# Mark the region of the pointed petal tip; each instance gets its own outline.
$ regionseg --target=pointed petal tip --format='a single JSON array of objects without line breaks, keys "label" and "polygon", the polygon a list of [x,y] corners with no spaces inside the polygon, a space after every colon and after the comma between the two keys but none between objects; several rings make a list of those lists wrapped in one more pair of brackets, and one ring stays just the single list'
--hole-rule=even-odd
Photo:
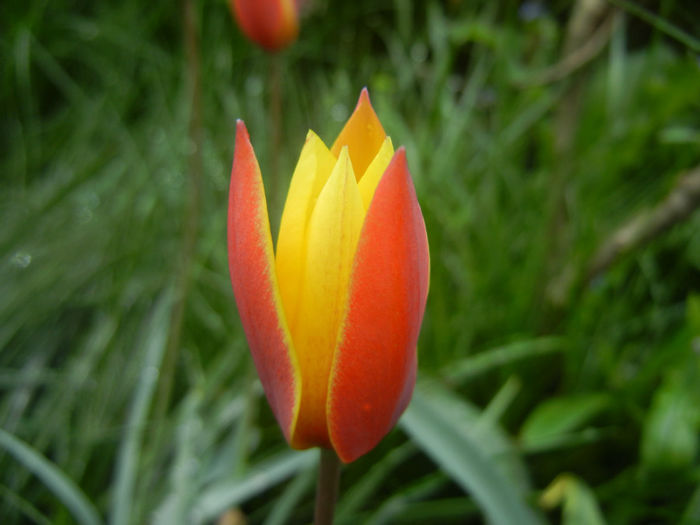
[{"label": "pointed petal tip", "polygon": [[404,146],[400,146],[395,152],[391,161],[387,169],[388,169],[394,166],[398,169],[402,171],[408,171],[408,167],[406,154],[406,150]]},{"label": "pointed petal tip", "polygon": [[243,139],[247,139],[249,142],[249,134],[246,125],[242,119],[236,119],[236,136],[237,142],[239,138]]},{"label": "pointed petal tip", "polygon": [[331,152],[338,158],[342,145],[348,145],[353,167],[356,173],[363,174],[377,153],[386,137],[386,134],[376,113],[371,103],[367,89],[363,88],[355,108],[331,147]]},{"label": "pointed petal tip", "polygon": [[362,88],[359,98],[357,103],[355,111],[364,105],[368,105],[373,111],[373,108],[370,97],[369,92],[366,86]]}]

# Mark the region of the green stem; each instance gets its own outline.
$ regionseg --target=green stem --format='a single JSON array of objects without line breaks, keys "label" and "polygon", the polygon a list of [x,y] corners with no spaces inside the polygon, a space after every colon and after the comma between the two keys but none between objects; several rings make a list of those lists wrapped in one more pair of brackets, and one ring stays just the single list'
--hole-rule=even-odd
[{"label": "green stem", "polygon": [[[280,168],[282,125],[282,58],[277,53],[270,57],[268,74],[269,74],[270,97],[269,106],[271,148],[270,167],[269,171],[276,182],[275,188],[283,188],[287,185],[281,182],[284,179],[281,177]],[[280,204],[280,199],[285,197],[278,190],[273,197],[277,204]]]},{"label": "green stem", "polygon": [[338,494],[340,471],[340,462],[334,451],[321,448],[320,452],[319,473],[317,487],[316,502],[314,520],[314,525],[332,525],[335,506]]}]

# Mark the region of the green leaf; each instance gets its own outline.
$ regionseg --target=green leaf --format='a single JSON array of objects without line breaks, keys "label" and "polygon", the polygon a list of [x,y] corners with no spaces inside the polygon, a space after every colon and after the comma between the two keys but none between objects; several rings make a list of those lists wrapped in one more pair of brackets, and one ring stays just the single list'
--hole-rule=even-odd
[{"label": "green leaf", "polygon": [[562,474],[555,479],[543,493],[540,501],[545,508],[552,508],[563,503],[562,525],[602,525],[606,523],[595,496],[590,487],[577,477],[569,474]]},{"label": "green leaf", "polygon": [[422,381],[419,387],[422,391],[428,393],[432,402],[440,407],[446,418],[453,423],[456,430],[478,445],[485,455],[493,461],[502,474],[508,479],[518,491],[521,497],[525,498],[531,489],[526,468],[510,438],[498,425],[497,421],[500,411],[504,409],[508,399],[517,388],[517,380],[512,379],[505,382],[483,411],[459,396],[435,382]]},{"label": "green leaf", "polygon": [[698,485],[690,498],[685,510],[681,521],[681,525],[697,525],[700,521],[700,485]]},{"label": "green leaf", "polygon": [[426,500],[436,494],[447,485],[448,480],[444,474],[440,472],[435,472],[411,481],[396,489],[386,500],[384,500],[378,508],[367,517],[356,521],[360,521],[366,525],[390,525],[396,522],[399,515],[405,512],[412,503],[419,501]]},{"label": "green leaf", "polygon": [[564,339],[556,337],[544,337],[536,339],[519,341],[487,350],[451,363],[443,372],[443,376],[454,382],[460,382],[482,374],[494,368],[498,368],[517,361],[563,351],[564,345]]},{"label": "green leaf", "polygon": [[187,511],[190,507],[201,485],[201,477],[197,468],[199,464],[197,455],[196,439],[204,426],[198,412],[202,402],[200,393],[195,389],[184,399],[175,438],[176,444],[176,450],[170,477],[171,490],[166,499],[153,514],[152,522],[156,525],[162,524],[173,525],[187,523]]},{"label": "green leaf", "polygon": [[490,522],[497,525],[517,523],[523,525],[541,523],[541,520],[533,510],[526,505],[516,487],[499,469],[496,462],[490,457],[485,449],[482,441],[475,439],[459,426],[465,422],[453,419],[454,413],[445,404],[440,402],[440,397],[431,394],[429,388],[420,383],[414,393],[412,402],[402,418],[400,424],[418,446],[449,476],[466,491],[472,495]]},{"label": "green leaf", "polygon": [[700,294],[692,294],[687,298],[686,315],[688,324],[693,334],[700,334]]},{"label": "green leaf", "polygon": [[302,452],[292,451],[285,451],[253,467],[244,475],[238,478],[218,483],[204,491],[192,509],[190,523],[201,523],[216,518],[227,509],[237,505],[262,492],[300,471],[310,469],[318,460],[318,451],[313,449]]},{"label": "green leaf", "polygon": [[14,507],[35,525],[52,525],[52,521],[36,508],[36,507],[33,503],[27,500],[19,494],[0,484],[0,500],[4,501],[5,505],[5,509]]},{"label": "green leaf", "polygon": [[160,298],[154,308],[148,323],[143,345],[143,364],[137,388],[134,394],[128,416],[125,432],[118,455],[115,482],[115,492],[111,509],[111,524],[116,525],[129,525],[131,518],[131,504],[134,500],[134,488],[138,473],[138,465],[141,441],[146,425],[148,410],[158,379],[158,374],[167,339],[167,335],[172,294],[166,291]]},{"label": "green leaf", "polygon": [[641,446],[642,463],[651,469],[666,470],[679,469],[690,465],[696,456],[698,448],[697,421],[698,407],[690,389],[686,388],[684,382],[677,379],[676,374],[670,374],[655,395],[649,412],[648,412],[643,431]]},{"label": "green leaf", "polygon": [[291,517],[299,502],[303,496],[308,493],[313,486],[316,479],[316,470],[313,468],[309,468],[299,472],[295,479],[291,481],[280,496],[276,499],[275,503],[265,521],[263,525],[282,525],[286,523],[291,523]]},{"label": "green leaf", "polygon": [[413,455],[417,453],[415,446],[408,442],[391,450],[387,455],[376,462],[362,477],[359,481],[342,494],[335,513],[337,523],[353,523],[357,520],[355,514],[370,497],[380,490],[387,477],[397,468],[404,463]]},{"label": "green leaf", "polygon": [[546,400],[535,408],[523,425],[520,436],[522,445],[529,450],[538,450],[551,447],[559,443],[566,434],[578,429],[608,407],[609,402],[607,396],[603,394],[590,394],[570,397],[562,397]]},{"label": "green leaf", "polygon": [[700,52],[700,41],[691,34],[684,31],[664,18],[630,0],[611,0],[612,3],[618,5],[625,10],[643,20],[665,34],[683,44],[696,53]]},{"label": "green leaf", "polygon": [[19,462],[36,475],[47,487],[69,510],[77,522],[83,525],[98,525],[102,522],[97,511],[87,497],[71,479],[54,464],[24,442],[10,434],[0,428],[0,446],[10,454]]}]

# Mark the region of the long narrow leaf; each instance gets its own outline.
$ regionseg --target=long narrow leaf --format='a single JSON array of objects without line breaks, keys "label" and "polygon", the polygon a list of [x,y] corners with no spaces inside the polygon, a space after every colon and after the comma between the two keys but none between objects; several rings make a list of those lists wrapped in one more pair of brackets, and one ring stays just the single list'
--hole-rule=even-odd
[{"label": "long narrow leaf", "polygon": [[445,369],[443,375],[451,381],[458,382],[470,379],[495,368],[521,360],[557,352],[561,352],[564,348],[564,339],[556,337],[542,337],[535,339],[515,342],[484,351],[450,364],[449,368]]},{"label": "long narrow leaf", "polygon": [[192,511],[191,523],[201,523],[215,518],[222,514],[226,509],[233,507],[289,477],[295,473],[310,468],[317,460],[317,450],[309,450],[304,452],[286,451],[254,467],[245,475],[240,478],[216,485],[204,492]]},{"label": "long narrow leaf", "polygon": [[542,522],[537,515],[520,498],[515,487],[501,473],[494,462],[489,459],[479,444],[468,435],[458,429],[456,422],[447,417],[442,405],[431,398],[429,391],[419,384],[411,404],[401,420],[401,426],[423,450],[448,475],[466,491],[472,495],[491,523],[507,525],[516,523],[520,525],[534,525]]},{"label": "long narrow leaf", "polygon": [[53,463],[47,459],[24,442],[10,434],[0,428],[0,446],[39,478],[47,487],[69,510],[77,522],[83,525],[98,525],[102,522],[96,509],[87,497],[73,481]]},{"label": "long narrow leaf", "polygon": [[304,471],[300,471],[296,478],[289,482],[288,486],[282,494],[277,499],[263,525],[283,525],[286,523],[292,523],[293,512],[301,499],[313,486],[316,476],[316,471],[312,467]]},{"label": "long narrow leaf", "polygon": [[139,447],[146,423],[148,411],[158,378],[158,372],[166,344],[168,322],[171,304],[171,294],[166,292],[158,301],[150,318],[144,344],[144,357],[142,369],[137,388],[129,412],[125,435],[121,445],[117,461],[117,467],[115,483],[115,495],[112,502],[111,524],[116,525],[128,525],[131,514],[131,504],[134,498],[134,488],[139,456]]}]

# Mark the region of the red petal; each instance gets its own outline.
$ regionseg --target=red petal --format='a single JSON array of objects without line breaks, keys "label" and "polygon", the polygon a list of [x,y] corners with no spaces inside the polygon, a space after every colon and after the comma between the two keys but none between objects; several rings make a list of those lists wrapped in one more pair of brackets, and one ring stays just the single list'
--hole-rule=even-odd
[{"label": "red petal", "polygon": [[255,365],[269,403],[288,442],[296,421],[300,397],[300,385],[298,367],[282,307],[275,271],[272,243],[263,184],[259,166],[244,123],[239,120],[237,124],[235,149],[229,195],[228,224],[228,246],[229,266],[234,293],[240,317],[251,351]]},{"label": "red petal", "polygon": [[404,148],[399,148],[379,183],[368,211],[358,245],[351,282],[348,310],[344,325],[344,331],[335,355],[329,384],[328,415],[329,434],[335,450],[343,461],[349,462],[371,450],[394,425],[410,400],[415,382],[416,366],[416,346],[427,297],[429,281],[429,254],[425,226],[407,166]]}]

